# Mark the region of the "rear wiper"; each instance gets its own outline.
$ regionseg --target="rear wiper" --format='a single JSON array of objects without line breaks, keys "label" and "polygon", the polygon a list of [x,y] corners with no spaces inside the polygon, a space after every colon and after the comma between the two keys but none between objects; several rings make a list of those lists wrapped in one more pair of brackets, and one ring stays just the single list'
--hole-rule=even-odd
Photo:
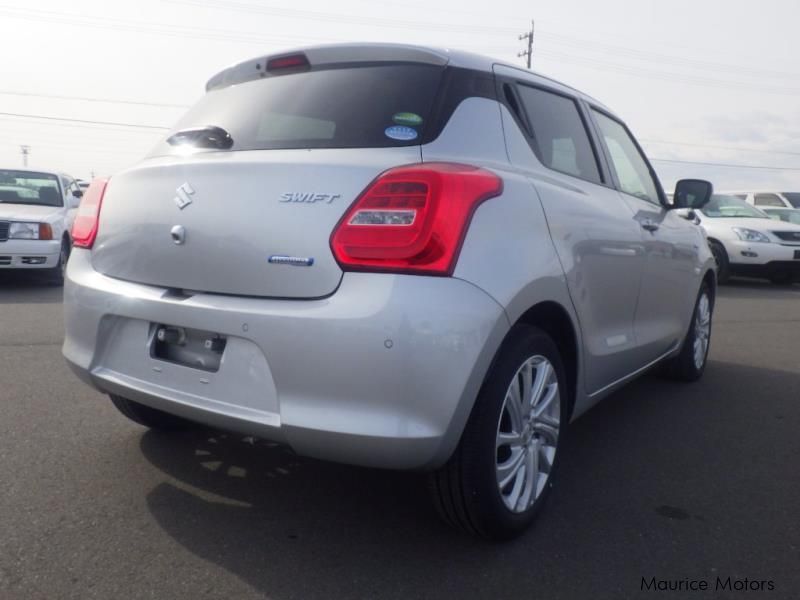
[{"label": "rear wiper", "polygon": [[233,145],[233,139],[227,131],[221,127],[208,125],[210,126],[183,129],[177,132],[172,135],[166,140],[169,145],[176,146],[187,146],[199,148],[230,149]]}]

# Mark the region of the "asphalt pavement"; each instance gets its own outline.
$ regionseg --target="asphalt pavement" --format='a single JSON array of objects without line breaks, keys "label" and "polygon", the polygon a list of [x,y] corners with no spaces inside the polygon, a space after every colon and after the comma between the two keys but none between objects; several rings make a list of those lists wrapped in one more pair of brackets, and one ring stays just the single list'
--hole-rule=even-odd
[{"label": "asphalt pavement", "polygon": [[[409,598],[619,599],[658,596],[677,598],[800,598],[800,286],[782,288],[755,281],[740,281],[719,290],[708,369],[701,382],[686,385],[646,376],[613,395],[573,424],[562,457],[560,480],[532,531],[507,544],[479,542],[441,526],[427,499],[424,478],[414,474],[361,469],[300,458],[283,448],[211,430],[168,436],[147,431],[119,415],[107,399],[75,379],[61,358],[62,323],[61,290],[27,278],[0,273],[0,599],[270,599]],[[709,591],[673,592],[641,591],[642,579],[708,581]],[[757,591],[741,592],[733,587],[741,580],[773,583]],[[732,586],[727,590],[715,590],[717,576]]]}]

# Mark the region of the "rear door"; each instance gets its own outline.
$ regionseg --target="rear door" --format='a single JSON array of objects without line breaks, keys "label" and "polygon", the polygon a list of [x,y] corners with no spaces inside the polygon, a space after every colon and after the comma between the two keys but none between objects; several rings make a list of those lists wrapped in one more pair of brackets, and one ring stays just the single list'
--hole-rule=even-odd
[{"label": "rear door", "polygon": [[568,288],[580,322],[584,343],[585,379],[588,393],[595,392],[630,373],[639,364],[634,337],[634,316],[644,264],[644,254],[640,232],[632,211],[611,185],[600,156],[596,152],[588,131],[586,117],[578,100],[565,91],[518,81],[514,88],[524,119],[521,129],[526,130],[531,149],[542,166],[532,169],[529,176],[542,202],[552,238],[566,275]]},{"label": "rear door", "polygon": [[263,73],[263,64],[253,65],[253,72],[265,75],[210,90],[139,165],[111,178],[105,195],[92,260],[95,269],[112,277],[158,286],[228,294],[286,298],[316,298],[333,293],[343,275],[330,250],[330,235],[350,204],[384,170],[399,165],[420,162],[420,145],[445,66],[392,61],[384,63],[306,65],[276,73]]}]

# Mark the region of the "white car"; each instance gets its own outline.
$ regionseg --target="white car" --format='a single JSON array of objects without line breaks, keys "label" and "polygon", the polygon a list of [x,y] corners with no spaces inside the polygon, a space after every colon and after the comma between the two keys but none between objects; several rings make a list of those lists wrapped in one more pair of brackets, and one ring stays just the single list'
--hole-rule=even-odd
[{"label": "white car", "polygon": [[63,283],[64,270],[71,248],[70,232],[82,193],[73,177],[58,172],[12,169],[0,169],[0,269],[42,269],[50,281],[57,284]]},{"label": "white car", "polygon": [[800,208],[800,192],[787,192],[765,191],[754,192],[740,191],[734,192],[719,192],[723,195],[734,196],[744,200],[748,203],[761,209],[770,207],[775,208]]},{"label": "white car", "polygon": [[773,219],[741,198],[725,194],[714,194],[708,204],[693,213],[706,232],[710,247],[718,265],[718,282],[723,283],[732,275],[765,277],[777,284],[789,283],[800,275],[800,225]]}]

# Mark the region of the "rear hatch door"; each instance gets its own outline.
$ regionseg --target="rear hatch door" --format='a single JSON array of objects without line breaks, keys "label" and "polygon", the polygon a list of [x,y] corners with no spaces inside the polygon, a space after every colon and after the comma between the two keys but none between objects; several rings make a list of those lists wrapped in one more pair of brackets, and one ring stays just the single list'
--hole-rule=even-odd
[{"label": "rear hatch door", "polygon": [[350,204],[381,172],[398,165],[420,162],[420,147],[444,69],[443,64],[401,62],[312,65],[262,77],[265,61],[256,63],[259,76],[246,81],[247,63],[216,79],[237,81],[209,91],[188,113],[142,163],[112,178],[104,198],[92,260],[96,270],[113,277],[158,286],[227,294],[287,298],[317,298],[333,293],[343,275],[330,250],[330,235]]}]

